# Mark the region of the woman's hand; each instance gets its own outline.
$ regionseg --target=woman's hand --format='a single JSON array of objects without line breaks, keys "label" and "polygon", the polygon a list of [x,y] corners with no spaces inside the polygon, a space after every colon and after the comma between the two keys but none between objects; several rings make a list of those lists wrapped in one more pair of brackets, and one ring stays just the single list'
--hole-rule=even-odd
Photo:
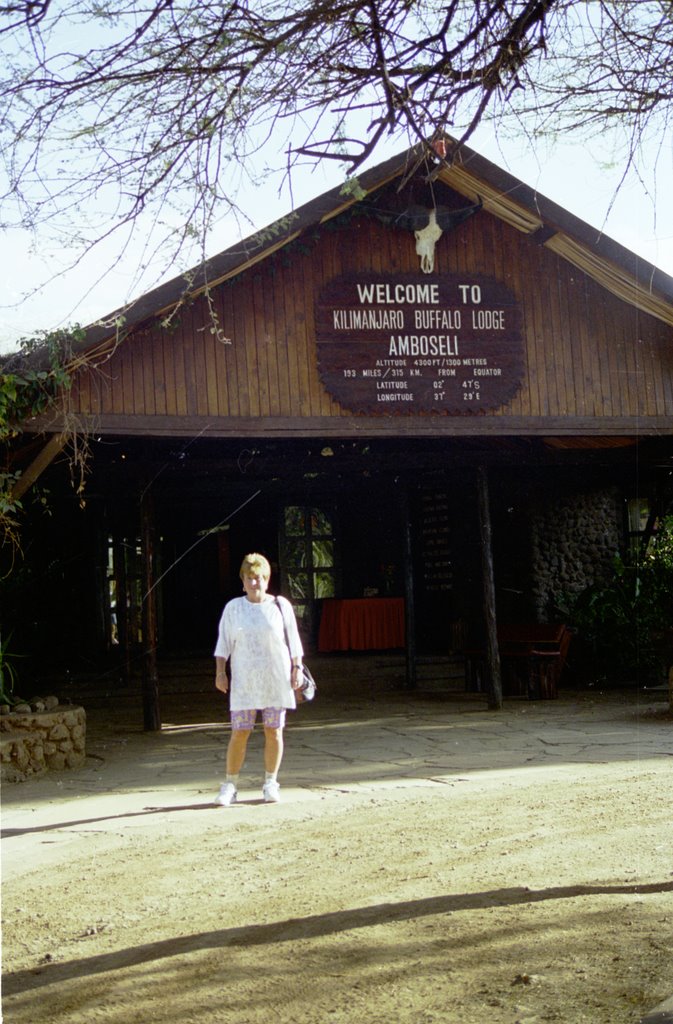
[{"label": "woman's hand", "polygon": [[291,674],[291,683],[293,690],[300,690],[302,681],[301,665],[294,665],[293,663]]},{"label": "woman's hand", "polygon": [[226,694],[229,688],[229,679],[227,673],[227,659],[216,656],[216,674],[215,685],[218,690]]}]

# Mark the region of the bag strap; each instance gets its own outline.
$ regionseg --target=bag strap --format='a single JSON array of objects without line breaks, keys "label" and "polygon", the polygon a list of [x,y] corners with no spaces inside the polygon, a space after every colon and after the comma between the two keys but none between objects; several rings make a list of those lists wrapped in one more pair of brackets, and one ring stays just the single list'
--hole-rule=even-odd
[{"label": "bag strap", "polygon": [[280,602],[277,595],[274,597],[274,601],[278,607],[281,617],[283,623],[283,627],[285,642],[288,648],[291,657],[291,651],[286,621]]}]

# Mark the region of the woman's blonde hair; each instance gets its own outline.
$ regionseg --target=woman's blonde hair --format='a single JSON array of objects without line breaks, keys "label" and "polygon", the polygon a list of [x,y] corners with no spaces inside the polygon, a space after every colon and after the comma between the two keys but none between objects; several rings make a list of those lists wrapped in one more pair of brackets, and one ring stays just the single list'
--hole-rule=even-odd
[{"label": "woman's blonde hair", "polygon": [[241,565],[239,574],[241,579],[250,575],[258,575],[264,578],[268,581],[270,579],[271,571],[270,563],[263,555],[256,553],[246,554]]}]

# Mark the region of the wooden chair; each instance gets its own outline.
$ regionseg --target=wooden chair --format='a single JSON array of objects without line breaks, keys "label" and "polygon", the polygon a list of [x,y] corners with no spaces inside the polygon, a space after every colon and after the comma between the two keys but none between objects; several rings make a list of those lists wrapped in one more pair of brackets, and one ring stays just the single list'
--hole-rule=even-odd
[{"label": "wooden chair", "polygon": [[[572,633],[565,624],[551,624],[518,623],[498,626],[498,640],[501,664],[503,695],[508,696],[526,695],[530,699],[555,699],[558,695],[558,683],[565,664]],[[486,662],[484,649],[466,649],[465,653],[466,663],[466,689],[471,692],[481,692],[486,689],[485,680]]]}]

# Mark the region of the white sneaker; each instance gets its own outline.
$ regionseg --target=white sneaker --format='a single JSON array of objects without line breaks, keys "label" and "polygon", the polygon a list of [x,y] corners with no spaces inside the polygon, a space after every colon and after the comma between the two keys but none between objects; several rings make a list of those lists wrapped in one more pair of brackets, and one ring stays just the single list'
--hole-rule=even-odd
[{"label": "white sneaker", "polygon": [[270,802],[275,803],[280,801],[280,787],[278,781],[269,781],[264,784],[263,789],[263,797],[265,802]]},{"label": "white sneaker", "polygon": [[225,807],[229,806],[237,801],[237,790],[233,783],[227,782],[221,785],[218,796],[216,798],[215,803]]}]

